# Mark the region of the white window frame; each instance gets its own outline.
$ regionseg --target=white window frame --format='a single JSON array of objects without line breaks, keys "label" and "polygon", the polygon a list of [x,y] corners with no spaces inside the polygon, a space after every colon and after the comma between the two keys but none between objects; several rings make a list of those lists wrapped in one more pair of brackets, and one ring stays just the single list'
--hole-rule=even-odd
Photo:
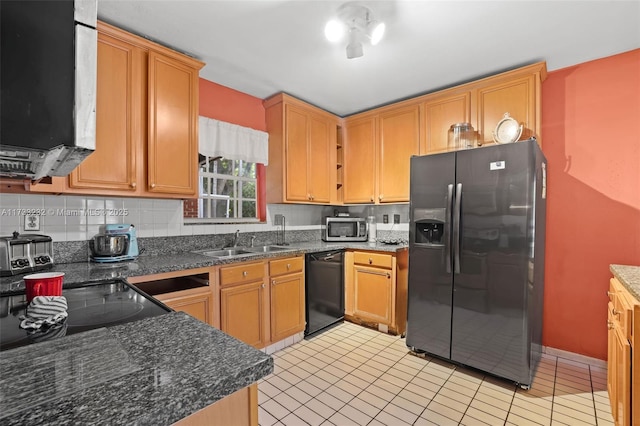
[{"label": "white window frame", "polygon": [[[227,217],[210,217],[184,218],[184,223],[259,223],[258,186],[257,169],[255,178],[244,176],[231,175],[208,171],[210,162],[223,159],[219,158],[205,156],[205,164],[208,166],[198,168],[198,217],[205,212],[205,204],[208,203],[208,211],[210,215],[214,210],[212,206],[212,200],[227,200]],[[214,179],[223,179],[232,181],[234,197],[227,195],[204,193],[204,179],[209,179],[210,189]],[[228,217],[231,205],[233,203],[234,211],[238,214],[242,214],[242,206],[244,201],[253,201],[255,204],[256,216],[251,218],[239,217]],[[244,198],[240,189],[240,182],[254,182],[256,190],[255,194],[255,198]],[[236,160],[225,158],[225,160],[233,161],[234,170],[237,162],[239,162],[238,168],[243,169],[243,163],[249,163],[256,164],[256,169],[258,163],[254,163],[243,160]]]}]

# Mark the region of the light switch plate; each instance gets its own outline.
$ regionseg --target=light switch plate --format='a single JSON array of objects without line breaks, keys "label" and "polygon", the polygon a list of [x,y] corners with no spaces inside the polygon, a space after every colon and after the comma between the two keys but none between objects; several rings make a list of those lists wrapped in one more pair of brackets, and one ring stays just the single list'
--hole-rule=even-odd
[{"label": "light switch plate", "polygon": [[31,215],[25,215],[24,218],[24,230],[27,231],[39,231],[40,229],[40,215],[37,215],[33,214]]}]

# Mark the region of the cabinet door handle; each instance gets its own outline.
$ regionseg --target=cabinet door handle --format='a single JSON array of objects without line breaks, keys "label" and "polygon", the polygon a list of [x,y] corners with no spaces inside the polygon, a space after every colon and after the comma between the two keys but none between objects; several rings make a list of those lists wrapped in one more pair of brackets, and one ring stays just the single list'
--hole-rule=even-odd
[{"label": "cabinet door handle", "polygon": [[154,183],[153,182],[150,186],[152,189],[156,187],[156,184]]},{"label": "cabinet door handle", "polygon": [[369,264],[372,264],[373,262],[371,258],[369,258],[368,261]]},{"label": "cabinet door handle", "polygon": [[272,280],[272,285],[276,285],[276,280]]},{"label": "cabinet door handle", "polygon": [[391,276],[392,275],[388,272],[384,272],[372,271],[367,270],[366,272],[370,274],[377,275],[386,276],[384,277],[390,278]]},{"label": "cabinet door handle", "polygon": [[612,314],[616,316],[619,316],[622,312],[623,311],[619,311],[614,308],[612,311]]},{"label": "cabinet door handle", "polygon": [[383,195],[381,195],[383,194],[379,195],[379,201],[382,201],[383,199]]},{"label": "cabinet door handle", "polygon": [[374,198],[372,195],[370,198],[371,203],[372,202],[374,202]]},{"label": "cabinet door handle", "polygon": [[614,323],[612,321],[608,320],[607,323],[607,328],[611,330],[615,328]]},{"label": "cabinet door handle", "polygon": [[261,284],[261,288],[265,289],[263,288],[265,288],[265,284],[263,284],[265,283]]},{"label": "cabinet door handle", "polygon": [[609,291],[607,291],[607,296],[608,296],[610,297],[614,295],[614,293]]},{"label": "cabinet door handle", "polygon": [[137,186],[136,182],[133,182],[129,184],[130,188],[135,189]]}]

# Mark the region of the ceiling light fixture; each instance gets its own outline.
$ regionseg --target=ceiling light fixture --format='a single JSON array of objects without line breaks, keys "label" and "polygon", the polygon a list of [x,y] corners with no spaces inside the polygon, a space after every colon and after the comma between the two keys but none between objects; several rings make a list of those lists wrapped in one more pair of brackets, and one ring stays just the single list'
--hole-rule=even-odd
[{"label": "ceiling light fixture", "polygon": [[351,59],[363,56],[363,42],[367,41],[374,46],[379,43],[383,36],[385,31],[385,24],[374,19],[370,9],[355,2],[348,2],[339,7],[336,14],[336,18],[329,21],[325,26],[325,37],[331,42],[337,42],[343,39],[346,33],[348,36],[348,44],[346,48],[347,58]]}]

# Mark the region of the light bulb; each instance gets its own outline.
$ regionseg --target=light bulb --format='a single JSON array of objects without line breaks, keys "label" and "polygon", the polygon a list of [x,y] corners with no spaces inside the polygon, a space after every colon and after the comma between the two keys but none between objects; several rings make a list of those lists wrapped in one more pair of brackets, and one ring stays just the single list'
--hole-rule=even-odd
[{"label": "light bulb", "polygon": [[371,44],[375,46],[379,43],[383,36],[385,31],[385,24],[381,22],[377,22],[375,21],[370,24],[371,29],[370,30]]},{"label": "light bulb", "polygon": [[345,31],[344,25],[337,20],[333,19],[328,22],[325,26],[325,37],[331,42],[336,42],[340,40],[343,36]]}]

